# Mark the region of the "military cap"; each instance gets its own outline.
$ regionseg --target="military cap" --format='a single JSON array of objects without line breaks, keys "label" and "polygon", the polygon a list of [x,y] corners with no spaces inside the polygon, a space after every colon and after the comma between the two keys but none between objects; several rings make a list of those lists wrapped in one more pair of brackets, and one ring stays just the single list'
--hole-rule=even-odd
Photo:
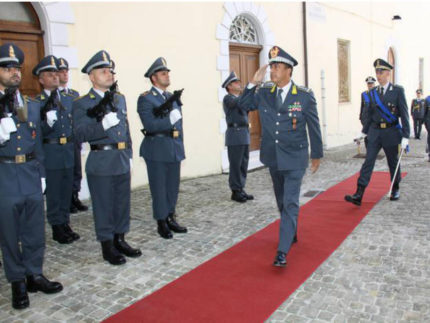
[{"label": "military cap", "polygon": [[105,50],[101,50],[95,54],[86,64],[82,69],[81,72],[87,74],[89,74],[93,69],[97,69],[102,68],[111,67],[111,61],[110,56]]},{"label": "military cap", "polygon": [[58,70],[69,70],[69,65],[67,60],[63,58],[59,57],[57,61],[58,61],[58,67],[57,65]]},{"label": "military cap", "polygon": [[58,71],[58,60],[55,56],[51,55],[49,55],[45,57],[33,68],[32,72],[34,76],[39,76],[41,72],[48,71]]},{"label": "military cap", "polygon": [[223,83],[222,86],[223,88],[227,88],[227,86],[231,83],[235,81],[238,81],[239,79],[234,71],[233,70]]},{"label": "military cap", "polygon": [[292,67],[297,65],[298,63],[296,59],[295,59],[281,48],[277,46],[274,46],[269,52],[269,64],[274,63],[284,63]]},{"label": "military cap", "polygon": [[389,63],[382,59],[379,58],[375,60],[373,66],[374,64],[375,69],[392,70],[393,68],[393,66],[389,64]]},{"label": "military cap", "polygon": [[0,67],[18,67],[23,63],[24,59],[24,54],[20,48],[12,43],[6,43],[0,46]]},{"label": "military cap", "polygon": [[374,77],[370,76],[368,76],[365,80],[366,83],[371,84],[375,83],[376,81],[376,79]]},{"label": "military cap", "polygon": [[114,61],[112,59],[111,61],[110,70],[112,74],[116,74],[115,70],[115,66],[116,66]]},{"label": "military cap", "polygon": [[158,57],[160,58],[157,58],[153,64],[152,64],[144,75],[145,77],[149,78],[155,73],[159,71],[166,71],[170,72],[170,69],[167,68],[167,64],[165,59],[162,57]]}]

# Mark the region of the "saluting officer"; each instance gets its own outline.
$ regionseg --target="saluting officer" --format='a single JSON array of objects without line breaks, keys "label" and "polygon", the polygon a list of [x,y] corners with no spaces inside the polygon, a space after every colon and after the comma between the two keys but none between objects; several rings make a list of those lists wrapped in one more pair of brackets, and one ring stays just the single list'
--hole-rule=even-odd
[{"label": "saluting officer", "polygon": [[416,98],[412,100],[411,107],[411,115],[413,120],[414,132],[415,139],[421,139],[420,136],[422,128],[422,125],[424,121],[425,109],[425,100],[421,98],[422,93],[422,89],[417,89],[416,92],[417,97]]},{"label": "saluting officer", "polygon": [[[394,182],[390,200],[394,201],[399,199],[400,195],[399,190],[399,184],[401,180],[401,175],[400,166],[396,178],[393,178],[398,161],[398,147],[400,143],[402,149],[406,149],[408,145],[408,140],[410,131],[407,105],[403,87],[393,84],[389,82],[392,67],[389,63],[382,59],[377,59],[374,63],[377,78],[379,85],[370,91],[370,103],[368,116],[362,130],[360,137],[368,137],[367,155],[360,171],[355,194],[345,196],[345,200],[356,205],[361,205],[362,197],[371,177],[377,156],[381,148],[384,150],[389,168],[391,181]],[[402,121],[400,126],[399,117]]]},{"label": "saluting officer", "polygon": [[[74,140],[74,160],[73,183],[73,190],[71,200],[70,213],[76,213],[79,211],[87,211],[88,207],[81,202],[79,198],[79,192],[81,188],[82,173],[81,156],[82,144]],[[69,77],[69,65],[68,61],[64,58],[58,58],[58,68],[59,72],[58,72],[60,84],[59,89],[60,93],[68,94],[75,98],[79,97],[79,92],[73,89],[68,87]]]},{"label": "saluting officer", "polygon": [[[367,85],[367,90],[361,93],[361,102],[359,119],[362,125],[364,125],[368,110],[370,102],[369,93],[371,89],[375,86],[376,79],[374,77],[371,76],[367,77],[365,81]],[[367,150],[367,147],[368,141],[366,136],[364,139],[365,146]]]},{"label": "saluting officer", "polygon": [[242,87],[239,79],[233,70],[221,86],[229,93],[223,98],[223,107],[228,128],[225,135],[225,144],[228,150],[229,166],[229,185],[232,192],[231,199],[242,203],[253,199],[253,196],[246,193],[244,189],[246,181],[248,167],[250,136],[249,132],[248,113],[250,108],[243,104],[241,95]]},{"label": "saluting officer", "polygon": [[43,141],[43,146],[45,155],[46,185],[47,217],[48,221],[52,228],[53,239],[61,244],[69,244],[79,239],[81,237],[70,228],[70,197],[72,192],[74,159],[74,150],[72,120],[72,110],[73,96],[59,92],[58,59],[51,54],[42,59],[33,69],[33,73],[38,79],[44,90],[35,98],[40,101],[41,109],[41,122]]},{"label": "saluting officer", "polygon": [[320,127],[315,98],[311,90],[297,85],[291,80],[293,69],[298,63],[294,58],[278,46],[274,46],[269,53],[270,76],[272,82],[265,83],[256,91],[257,87],[254,85],[261,83],[266,73],[267,65],[260,68],[255,74],[253,80],[244,91],[245,103],[250,98],[253,103],[254,107],[258,107],[262,129],[262,138],[260,154],[260,159],[262,163],[269,167],[277,203],[281,218],[278,249],[273,265],[282,267],[286,266],[286,255],[290,249],[293,242],[297,241],[297,225],[299,210],[299,198],[302,179],[309,162],[308,135],[310,140],[310,156],[312,164],[311,169],[315,173],[319,167],[323,152]]},{"label": "saluting officer", "polygon": [[5,274],[12,287],[12,306],[16,309],[22,309],[29,306],[29,300],[27,292],[57,293],[63,289],[61,283],[48,281],[42,274],[43,260],[45,247],[43,201],[41,178],[45,176],[40,121],[40,104],[36,101],[20,95],[18,88],[21,83],[21,66],[24,60],[24,55],[20,48],[10,42],[0,46],[0,179],[0,244],[2,251]]},{"label": "saluting officer", "polygon": [[126,262],[124,255],[128,257],[141,257],[141,250],[132,248],[125,240],[125,233],[129,231],[130,221],[130,175],[132,156],[132,145],[127,117],[126,101],[123,95],[111,88],[114,84],[113,71],[109,54],[102,49],[94,55],[82,69],[82,73],[88,74],[93,86],[87,94],[74,100],[73,106],[74,132],[75,136],[79,142],[89,142],[91,148],[86,165],[86,171],[89,188],[91,195],[97,240],[101,242],[103,258],[111,264],[120,265]]},{"label": "saluting officer", "polygon": [[183,139],[182,116],[180,100],[174,101],[170,112],[156,116],[153,111],[166,102],[173,95],[166,90],[170,84],[169,70],[164,58],[160,57],[150,66],[145,75],[152,83],[152,88],[138,97],[137,109],[144,128],[144,137],[140,149],[140,156],[144,158],[146,163],[150,189],[152,198],[153,217],[157,222],[159,235],[167,240],[173,237],[172,231],[178,233],[186,233],[187,229],[177,223],[175,211],[178,197],[180,181],[180,171],[181,161],[185,159]]}]

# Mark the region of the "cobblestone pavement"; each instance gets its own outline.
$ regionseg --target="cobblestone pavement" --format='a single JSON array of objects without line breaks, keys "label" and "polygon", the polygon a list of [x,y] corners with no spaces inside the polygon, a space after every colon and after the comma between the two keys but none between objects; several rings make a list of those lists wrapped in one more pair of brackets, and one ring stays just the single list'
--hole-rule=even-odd
[{"label": "cobblestone pavement", "polygon": [[[71,222],[74,229],[81,235],[81,239],[71,245],[60,245],[52,241],[50,227],[46,229],[47,245],[44,267],[45,276],[63,283],[64,291],[56,295],[30,294],[31,307],[20,312],[11,308],[11,290],[2,272],[0,276],[0,322],[97,322],[117,312],[182,275],[269,224],[278,218],[269,174],[266,168],[249,173],[247,191],[255,195],[256,199],[241,205],[230,200],[226,174],[182,181],[177,212],[180,216],[180,222],[188,227],[189,233],[182,235],[176,234],[171,241],[158,238],[155,222],[152,218],[150,193],[147,186],[132,192],[131,230],[127,237],[130,243],[143,249],[143,257],[128,260],[125,266],[111,266],[102,260],[100,246],[95,239],[91,211],[72,216]],[[269,318],[267,322],[384,322],[409,321],[430,322],[430,202],[426,188],[430,180],[430,164],[425,156],[425,141],[410,140],[412,151],[403,161],[403,171],[409,172],[401,185],[401,199],[395,203],[383,198],[345,241],[283,305]],[[314,176],[307,172],[303,183],[301,205],[310,199],[302,195],[310,190],[324,190],[357,172],[364,160],[352,158],[357,149],[352,145],[327,151],[320,169]],[[376,162],[375,170],[387,170],[385,158]]]}]

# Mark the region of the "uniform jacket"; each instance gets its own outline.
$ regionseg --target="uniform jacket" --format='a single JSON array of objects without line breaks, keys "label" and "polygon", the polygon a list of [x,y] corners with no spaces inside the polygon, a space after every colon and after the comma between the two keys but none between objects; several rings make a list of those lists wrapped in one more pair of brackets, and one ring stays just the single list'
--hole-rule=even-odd
[{"label": "uniform jacket", "polygon": [[424,118],[425,110],[425,100],[423,99],[419,99],[415,98],[417,99],[413,99],[411,105],[411,116],[414,118],[412,119],[421,120]]},{"label": "uniform jacket", "polygon": [[245,105],[243,101],[242,96],[237,97],[231,94],[227,94],[223,100],[223,107],[226,118],[227,128],[225,135],[225,146],[242,145],[250,145],[250,137],[248,123],[248,113],[250,108]]},{"label": "uniform jacket", "polygon": [[73,100],[73,116],[75,140],[79,142],[87,142],[90,144],[111,144],[126,143],[127,149],[104,150],[90,151],[86,165],[86,172],[90,175],[105,176],[120,175],[130,172],[130,160],[132,157],[132,144],[127,116],[127,111],[125,97],[120,93],[115,94],[115,104],[117,108],[117,115],[120,120],[119,124],[106,130],[103,129],[102,122],[97,122],[96,118],[91,118],[87,116],[87,110],[95,106],[103,98],[92,89],[87,94]]}]

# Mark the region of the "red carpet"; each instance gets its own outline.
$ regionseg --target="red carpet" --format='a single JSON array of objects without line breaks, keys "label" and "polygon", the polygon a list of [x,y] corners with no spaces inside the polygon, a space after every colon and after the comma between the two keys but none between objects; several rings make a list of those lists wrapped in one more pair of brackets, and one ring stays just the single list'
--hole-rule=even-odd
[{"label": "red carpet", "polygon": [[272,262],[277,249],[279,220],[273,223],[157,291],[109,318],[104,322],[261,322],[268,318],[317,268],[343,241],[354,229],[379,200],[389,191],[389,173],[375,172],[365,194],[362,206],[358,207],[344,201],[344,195],[355,192],[357,174],[329,189],[301,207],[299,219],[298,244],[294,245],[287,257],[288,265],[285,269],[273,267]]}]

